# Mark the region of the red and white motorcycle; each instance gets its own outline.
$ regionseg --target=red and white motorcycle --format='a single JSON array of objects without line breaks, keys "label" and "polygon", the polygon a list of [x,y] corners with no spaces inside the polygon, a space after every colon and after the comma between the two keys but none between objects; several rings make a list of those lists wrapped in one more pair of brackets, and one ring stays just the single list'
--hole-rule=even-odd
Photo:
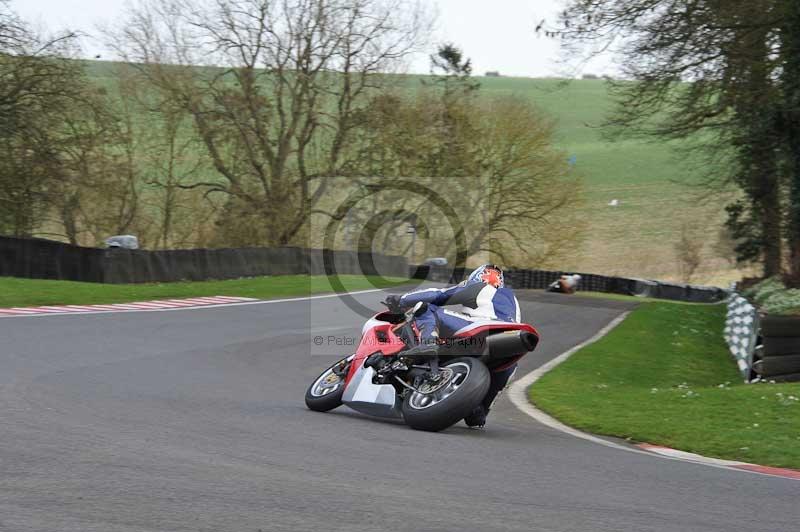
[{"label": "red and white motorcycle", "polygon": [[379,312],[362,327],[362,337],[356,353],[340,360],[323,372],[308,388],[305,398],[306,405],[312,410],[325,412],[344,404],[357,411],[375,416],[404,419],[409,426],[419,430],[440,431],[464,419],[481,403],[489,388],[490,372],[507,368],[536,347],[540,336],[534,327],[527,324],[485,320],[479,321],[459,331],[457,336],[442,340],[435,355],[408,356],[403,353],[418,342],[419,332],[413,319],[425,311],[425,303],[419,303],[405,313],[389,311]]}]

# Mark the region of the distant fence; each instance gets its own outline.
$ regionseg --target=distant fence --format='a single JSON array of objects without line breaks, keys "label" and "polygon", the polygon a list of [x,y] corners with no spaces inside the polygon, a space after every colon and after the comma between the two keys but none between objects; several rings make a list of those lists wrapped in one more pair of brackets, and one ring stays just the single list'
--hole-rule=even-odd
[{"label": "distant fence", "polygon": [[[721,288],[669,283],[641,279],[617,277],[580,273],[581,280],[577,290],[603,292],[691,302],[713,303],[725,300],[730,292]],[[521,289],[544,289],[567,273],[579,273],[556,271],[520,269],[508,269],[504,271],[504,278],[510,287]],[[464,280],[471,270],[464,268],[451,268],[444,266],[410,266],[410,276],[414,278],[454,284]]]},{"label": "distant fence", "polygon": [[6,237],[0,237],[0,276],[11,276],[24,278],[55,279],[94,282],[103,282],[104,273],[103,260],[106,250],[79,247],[41,239],[22,239]]},{"label": "distant fence", "polygon": [[24,239],[0,237],[0,276],[108,283],[135,283],[192,280],[226,279],[267,275],[306,274],[319,275],[328,273],[376,275],[406,277],[408,273],[408,263],[404,257],[367,253],[286,247],[276,248],[203,249],[155,251],[85,248],[42,239]]}]

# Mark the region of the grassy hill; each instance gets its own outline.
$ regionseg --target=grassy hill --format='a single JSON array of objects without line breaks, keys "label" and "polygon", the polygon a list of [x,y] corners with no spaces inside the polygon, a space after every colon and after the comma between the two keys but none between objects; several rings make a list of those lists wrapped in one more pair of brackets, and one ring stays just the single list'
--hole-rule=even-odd
[{"label": "grassy hill", "polygon": [[[585,201],[576,207],[589,225],[582,250],[559,267],[566,270],[678,280],[678,267],[674,245],[679,239],[682,225],[689,224],[704,243],[702,265],[693,282],[722,284],[741,276],[727,261],[715,256],[712,248],[724,218],[724,200],[698,201],[699,190],[688,185],[697,182],[699,173],[690,161],[681,160],[669,144],[627,140],[610,143],[603,140],[599,127],[612,105],[603,80],[565,80],[498,77],[479,77],[482,93],[488,95],[512,94],[529,99],[557,120],[558,143],[575,162],[575,170],[585,181]],[[101,84],[111,83],[113,63],[89,62],[89,73]],[[408,87],[418,86],[421,76],[403,76]],[[612,207],[607,204],[616,198],[620,206]]]},{"label": "grassy hill", "polygon": [[[580,256],[576,256],[562,268],[610,274],[677,279],[678,269],[674,246],[680,237],[682,226],[687,223],[703,242],[703,262],[694,282],[725,283],[740,276],[725,259],[716,257],[712,249],[724,219],[724,200],[716,199],[702,201],[700,196],[704,191],[690,185],[698,183],[701,174],[698,163],[682,159],[674,144],[627,140],[610,143],[603,140],[599,126],[612,106],[604,80],[577,80],[566,82],[552,79],[498,78],[480,78],[485,94],[514,94],[526,97],[557,119],[560,145],[576,161],[575,168],[585,180],[586,202],[580,208],[589,224],[587,238]],[[619,201],[618,208],[607,205],[613,198]]]}]

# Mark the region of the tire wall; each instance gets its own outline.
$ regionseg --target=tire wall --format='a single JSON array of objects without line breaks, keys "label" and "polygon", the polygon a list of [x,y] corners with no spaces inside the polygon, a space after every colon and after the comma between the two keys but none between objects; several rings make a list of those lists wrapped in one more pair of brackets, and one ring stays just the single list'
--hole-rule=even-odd
[{"label": "tire wall", "polygon": [[800,316],[763,316],[760,321],[761,345],[756,348],[754,370],[758,377],[768,380],[783,381],[800,381]]},{"label": "tire wall", "polygon": [[[612,293],[672,300],[705,303],[721,302],[729,296],[729,291],[721,288],[669,283],[642,279],[614,277],[592,274],[580,273],[581,279],[577,290]],[[544,289],[565,274],[573,272],[521,269],[507,269],[504,273],[506,283],[513,288],[522,289]],[[412,266],[410,268],[410,277],[418,279],[426,279],[431,281],[455,284],[467,277],[471,270],[463,268],[452,268],[444,266]]]}]

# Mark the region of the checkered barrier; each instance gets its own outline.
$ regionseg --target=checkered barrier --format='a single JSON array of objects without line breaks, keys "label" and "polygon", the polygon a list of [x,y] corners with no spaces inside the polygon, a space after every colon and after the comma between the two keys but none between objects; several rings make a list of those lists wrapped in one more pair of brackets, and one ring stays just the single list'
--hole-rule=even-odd
[{"label": "checkered barrier", "polygon": [[759,315],[757,309],[738,293],[732,292],[728,301],[728,308],[726,322],[723,335],[745,381],[749,382],[753,377],[753,370],[754,354],[759,334]]}]

